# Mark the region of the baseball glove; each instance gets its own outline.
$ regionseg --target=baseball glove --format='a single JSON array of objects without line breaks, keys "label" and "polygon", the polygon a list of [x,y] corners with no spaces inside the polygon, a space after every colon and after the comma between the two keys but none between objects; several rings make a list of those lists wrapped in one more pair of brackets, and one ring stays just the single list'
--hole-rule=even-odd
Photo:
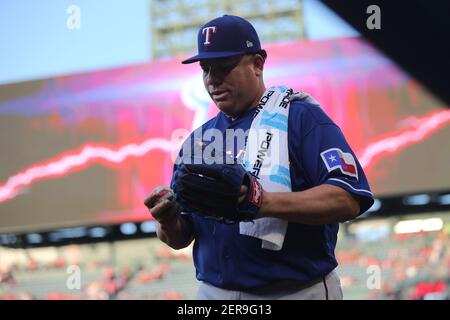
[{"label": "baseball glove", "polygon": [[[195,212],[205,217],[214,219],[224,223],[235,223],[241,221],[250,221],[254,219],[262,203],[263,189],[256,177],[249,172],[240,164],[181,164],[174,174],[173,187],[177,201],[185,212]],[[243,184],[248,188],[244,200],[239,203],[240,189]]]}]

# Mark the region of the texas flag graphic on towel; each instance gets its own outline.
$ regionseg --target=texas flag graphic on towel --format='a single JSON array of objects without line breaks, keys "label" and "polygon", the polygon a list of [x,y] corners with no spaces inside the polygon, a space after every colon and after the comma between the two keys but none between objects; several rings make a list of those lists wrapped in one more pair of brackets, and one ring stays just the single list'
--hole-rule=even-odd
[{"label": "texas flag graphic on towel", "polygon": [[332,148],[325,151],[321,152],[321,156],[329,172],[339,168],[343,174],[354,177],[358,180],[358,176],[356,163],[354,158],[352,154],[344,152],[338,148]]}]

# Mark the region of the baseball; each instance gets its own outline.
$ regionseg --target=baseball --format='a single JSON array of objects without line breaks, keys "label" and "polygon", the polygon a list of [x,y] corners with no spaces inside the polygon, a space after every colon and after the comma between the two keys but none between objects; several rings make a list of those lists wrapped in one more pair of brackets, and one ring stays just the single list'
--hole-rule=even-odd
[{"label": "baseball", "polygon": [[[174,199],[174,194],[173,190],[169,188],[164,186],[159,186],[161,187],[156,188],[152,195],[144,201],[145,205],[150,208],[150,207],[154,206],[167,199],[171,201],[175,200]],[[150,199],[152,199],[156,194],[157,199],[151,204],[150,203]]]}]

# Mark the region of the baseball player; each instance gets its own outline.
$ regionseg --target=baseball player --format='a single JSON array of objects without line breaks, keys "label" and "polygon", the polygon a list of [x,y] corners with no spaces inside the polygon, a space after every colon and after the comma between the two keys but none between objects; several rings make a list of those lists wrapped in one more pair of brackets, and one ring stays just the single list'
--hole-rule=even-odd
[{"label": "baseball player", "polygon": [[[354,219],[373,205],[373,196],[362,168],[340,129],[325,113],[317,101],[307,94],[296,92],[282,85],[268,88],[264,86],[263,73],[267,53],[261,47],[257,32],[249,22],[237,16],[225,15],[205,23],[198,32],[198,54],[182,63],[200,62],[205,88],[220,111],[218,115],[193,132],[183,146],[174,168],[171,189],[157,189],[145,202],[158,224],[157,234],[160,240],[175,249],[185,248],[194,240],[193,255],[197,279],[201,282],[197,295],[197,299],[343,299],[339,278],[334,270],[337,266],[335,251],[339,223]],[[229,146],[227,136],[231,132],[245,132],[245,139],[239,139]]]}]

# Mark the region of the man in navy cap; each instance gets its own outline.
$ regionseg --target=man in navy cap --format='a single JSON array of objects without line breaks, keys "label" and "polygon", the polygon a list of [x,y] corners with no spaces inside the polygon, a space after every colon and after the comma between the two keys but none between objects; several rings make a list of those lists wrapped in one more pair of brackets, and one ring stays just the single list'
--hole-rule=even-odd
[{"label": "man in navy cap", "polygon": [[[249,201],[256,207],[252,221],[240,221],[236,223],[226,223],[219,219],[212,219],[194,210],[184,210],[177,201],[160,200],[158,194],[152,194],[146,202],[158,224],[157,236],[174,249],[184,248],[194,241],[193,255],[197,279],[202,282],[197,294],[197,299],[343,299],[339,278],[334,270],[337,265],[335,250],[339,223],[353,219],[367,210],[373,203],[373,197],[363,170],[341,131],[325,113],[316,100],[304,93],[297,93],[284,86],[266,88],[263,79],[264,65],[267,55],[262,48],[256,31],[248,21],[236,16],[226,15],[203,24],[198,33],[198,54],[184,61],[184,64],[198,62],[202,68],[205,88],[221,112],[196,130],[187,140],[188,148],[193,148],[192,140],[197,132],[202,138],[202,146],[211,143],[211,130],[224,134],[240,130],[246,133],[244,141],[231,146],[225,145],[222,150],[236,158],[241,157],[243,165],[263,188],[248,197],[248,185],[242,186],[239,204]],[[176,190],[182,176],[179,162],[174,167],[172,187]],[[207,202],[215,191],[205,189],[192,196]],[[258,140],[255,151],[248,145]]]}]

